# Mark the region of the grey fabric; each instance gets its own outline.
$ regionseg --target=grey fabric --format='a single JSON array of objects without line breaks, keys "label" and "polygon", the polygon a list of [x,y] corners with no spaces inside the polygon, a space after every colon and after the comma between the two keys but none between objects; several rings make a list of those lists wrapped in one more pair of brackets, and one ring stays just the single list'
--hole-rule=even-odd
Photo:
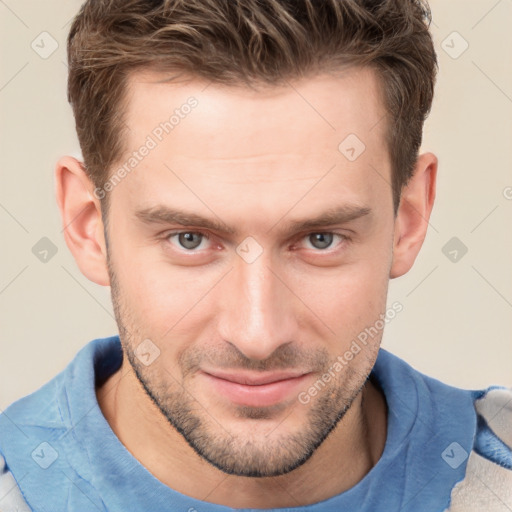
[{"label": "grey fabric", "polygon": [[0,512],[33,512],[24,499],[18,486],[13,476],[7,468],[6,466],[4,457],[0,454]]}]

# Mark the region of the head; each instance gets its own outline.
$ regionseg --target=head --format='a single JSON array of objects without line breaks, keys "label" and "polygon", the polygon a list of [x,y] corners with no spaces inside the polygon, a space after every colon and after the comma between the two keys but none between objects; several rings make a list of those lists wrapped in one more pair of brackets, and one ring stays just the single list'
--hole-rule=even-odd
[{"label": "head", "polygon": [[[66,228],[66,240],[83,274],[110,289],[126,361],[148,396],[198,454],[227,473],[249,476],[270,476],[286,473],[303,464],[335,428],[343,428],[343,417],[362,390],[377,356],[383,329],[354,346],[355,339],[385,317],[388,281],[409,271],[423,242],[435,194],[436,158],[430,154],[419,155],[423,123],[431,105],[436,65],[426,6],[418,1],[272,0],[227,2],[219,0],[88,0],[75,20],[69,36],[69,92],[84,162],[65,156],[57,166],[57,196]],[[287,385],[246,396],[228,382],[233,375],[254,380],[287,376]]]}]

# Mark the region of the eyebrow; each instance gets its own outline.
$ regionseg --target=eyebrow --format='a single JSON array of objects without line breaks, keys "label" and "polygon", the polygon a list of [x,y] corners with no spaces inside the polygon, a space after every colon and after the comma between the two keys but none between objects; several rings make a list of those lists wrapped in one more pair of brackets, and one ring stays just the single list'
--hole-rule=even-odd
[{"label": "eyebrow", "polygon": [[[217,218],[208,218],[197,214],[176,209],[162,205],[158,205],[153,207],[139,210],[135,212],[135,217],[146,224],[174,224],[211,230],[232,235],[238,235],[237,230]],[[277,221],[269,231],[282,222],[284,225],[283,232],[298,232],[338,224],[345,224],[349,222],[368,215],[372,212],[371,208],[365,206],[350,204],[331,208],[311,219],[287,221],[281,220]]]}]

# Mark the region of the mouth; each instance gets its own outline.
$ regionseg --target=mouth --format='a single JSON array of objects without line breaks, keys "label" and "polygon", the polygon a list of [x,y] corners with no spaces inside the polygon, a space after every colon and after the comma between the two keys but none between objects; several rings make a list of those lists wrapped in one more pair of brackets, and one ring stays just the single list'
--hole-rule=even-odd
[{"label": "mouth", "polygon": [[266,407],[277,404],[296,396],[311,374],[302,372],[280,372],[266,373],[201,371],[200,375],[207,380],[210,387],[216,392],[235,404],[253,407]]}]

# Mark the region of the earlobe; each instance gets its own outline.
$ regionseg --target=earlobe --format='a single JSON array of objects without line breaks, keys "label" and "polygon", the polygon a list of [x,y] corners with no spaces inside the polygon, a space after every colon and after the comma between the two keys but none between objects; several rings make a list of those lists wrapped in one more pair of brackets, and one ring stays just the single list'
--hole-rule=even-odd
[{"label": "earlobe", "polygon": [[428,224],[435,199],[437,170],[438,162],[436,156],[431,153],[426,153],[419,156],[417,160],[414,173],[409,182],[402,190],[400,205],[396,216],[393,246],[393,260],[390,271],[390,278],[396,278],[408,272],[412,266],[423,244],[428,228]]},{"label": "earlobe", "polygon": [[82,163],[73,157],[65,156],[58,161],[55,170],[55,190],[57,203],[60,211],[65,240],[81,271],[88,279],[102,286],[110,286],[109,279],[103,227],[100,202],[93,195],[94,186],[88,176]]}]

